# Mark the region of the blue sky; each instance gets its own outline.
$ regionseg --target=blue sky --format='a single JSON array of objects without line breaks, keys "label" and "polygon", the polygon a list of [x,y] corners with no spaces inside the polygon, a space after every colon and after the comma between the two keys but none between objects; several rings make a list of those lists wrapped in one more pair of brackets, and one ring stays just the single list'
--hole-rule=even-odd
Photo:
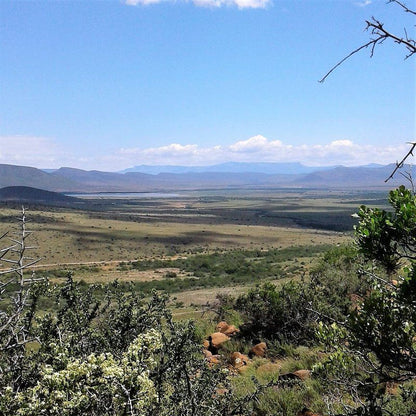
[{"label": "blue sky", "polygon": [[404,59],[406,50],[389,42],[377,49],[373,59],[366,50],[352,57],[322,84],[317,82],[338,60],[368,40],[364,21],[374,15],[393,32],[402,35],[404,26],[414,35],[414,21],[398,7],[381,0],[206,0],[184,1],[179,0],[35,1],[1,0],[0,8],[0,162],[51,168],[70,166],[86,169],[117,170],[140,164],[207,165],[229,161],[300,162],[310,165],[388,163],[400,158],[406,150],[405,142],[415,140],[415,58]]}]

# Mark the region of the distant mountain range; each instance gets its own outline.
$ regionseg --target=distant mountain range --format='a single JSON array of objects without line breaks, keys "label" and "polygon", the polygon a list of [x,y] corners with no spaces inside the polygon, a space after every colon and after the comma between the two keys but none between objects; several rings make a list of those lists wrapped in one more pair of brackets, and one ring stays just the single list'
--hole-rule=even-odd
[{"label": "distant mountain range", "polygon": [[249,173],[278,174],[304,174],[316,171],[331,169],[336,166],[322,167],[314,167],[306,166],[298,162],[292,163],[254,163],[232,162],[226,163],[207,166],[174,166],[168,165],[156,166],[144,165],[136,166],[119,172],[122,173],[126,173],[137,172],[156,175],[162,173],[175,173],[179,174],[186,173],[206,173],[210,172],[225,173]]},{"label": "distant mountain range", "polygon": [[[394,169],[394,164],[384,166],[376,165],[371,165],[356,167],[348,167],[338,166],[319,168],[308,167],[298,163],[227,163],[208,167],[156,166],[141,166],[133,168],[141,171],[112,172],[90,171],[66,167],[55,170],[42,170],[30,167],[0,164],[0,188],[11,186],[24,186],[59,192],[139,192],[168,191],[208,189],[229,189],[249,187],[263,188],[270,187],[303,188],[391,188],[406,181],[398,173],[393,181],[384,182]],[[414,177],[416,172],[413,167]]]}]

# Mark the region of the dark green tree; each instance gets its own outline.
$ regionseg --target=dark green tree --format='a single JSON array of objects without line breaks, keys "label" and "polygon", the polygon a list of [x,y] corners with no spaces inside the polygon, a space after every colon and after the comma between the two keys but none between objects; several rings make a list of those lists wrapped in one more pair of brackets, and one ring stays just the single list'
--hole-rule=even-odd
[{"label": "dark green tree", "polygon": [[322,325],[319,331],[321,338],[332,352],[326,362],[316,367],[316,373],[321,374],[328,384],[328,388],[335,385],[337,394],[332,397],[332,403],[344,400],[345,408],[343,414],[353,415],[406,416],[416,414],[416,210],[416,196],[403,187],[389,193],[389,201],[392,207],[392,212],[361,206],[358,216],[360,221],[355,230],[359,249],[369,260],[374,260],[373,268],[363,269],[361,273],[363,279],[367,279],[371,288],[359,307],[350,313],[344,325]]}]

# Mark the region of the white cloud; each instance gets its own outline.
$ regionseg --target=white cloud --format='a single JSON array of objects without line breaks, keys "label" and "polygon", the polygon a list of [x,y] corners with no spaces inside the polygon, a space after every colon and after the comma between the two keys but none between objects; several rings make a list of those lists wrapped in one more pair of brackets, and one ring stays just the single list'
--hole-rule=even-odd
[{"label": "white cloud", "polygon": [[286,144],[279,140],[270,140],[261,135],[257,135],[247,139],[238,141],[229,145],[218,145],[205,148],[195,144],[184,145],[176,144],[154,148],[140,149],[141,148],[121,149],[113,156],[125,166],[130,166],[143,164],[194,165],[208,165],[232,161],[237,162],[291,162],[298,161],[310,166],[331,165],[336,165],[340,164],[348,166],[364,165],[370,163],[377,163],[386,164],[394,162],[405,154],[408,148],[407,144],[378,145],[358,144],[350,140],[340,139],[324,144],[306,144],[296,145]]},{"label": "white cloud", "polygon": [[221,145],[203,146],[196,144],[184,144],[174,143],[158,147],[144,148],[140,147],[124,148],[102,154],[87,152],[79,146],[73,146],[65,148],[59,145],[57,141],[49,138],[30,136],[7,136],[0,137],[0,163],[30,166],[41,168],[57,168],[63,166],[69,166],[89,170],[94,169],[108,171],[115,171],[142,164],[155,165],[183,165],[187,166],[196,165],[204,166],[227,162],[299,162],[311,166],[339,165],[354,166],[375,163],[387,164],[395,162],[403,157],[409,149],[409,145],[405,143],[393,143],[389,145],[360,144],[346,139],[339,139],[323,144],[307,144],[291,145],[279,140],[271,140],[261,135],[257,135],[246,139],[240,140],[228,145]]},{"label": "white cloud", "polygon": [[127,5],[133,6],[142,5],[147,5],[160,3],[165,0],[126,0],[125,3]]},{"label": "white cloud", "polygon": [[38,166],[48,167],[52,165],[60,158],[62,158],[63,154],[54,140],[48,138],[32,136],[0,136],[0,163],[21,165]]},{"label": "white cloud", "polygon": [[[179,0],[178,2],[189,2],[193,3],[196,7],[215,7],[217,8],[225,6],[235,6],[240,9],[257,8],[264,8],[271,4],[271,0]],[[175,0],[125,0],[125,4],[130,6],[147,5],[160,3],[164,2],[175,3],[178,1]]]},{"label": "white cloud", "polygon": [[355,4],[360,7],[365,7],[371,4],[372,4],[372,0],[364,0],[360,1],[355,3]]},{"label": "white cloud", "polygon": [[238,7],[242,9],[245,8],[264,8],[271,4],[271,0],[236,0],[232,3],[235,3]]},{"label": "white cloud", "polygon": [[250,138],[246,140],[239,141],[229,146],[229,150],[233,152],[248,152],[252,153],[260,151],[266,146],[272,146],[274,142],[278,145],[282,143],[279,141],[269,142],[264,136],[258,135]]}]

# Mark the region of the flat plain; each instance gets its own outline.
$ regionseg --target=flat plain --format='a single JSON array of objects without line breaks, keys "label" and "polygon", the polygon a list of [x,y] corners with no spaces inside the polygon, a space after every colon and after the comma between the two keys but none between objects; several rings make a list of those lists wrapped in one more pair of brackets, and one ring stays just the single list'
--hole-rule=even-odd
[{"label": "flat plain", "polygon": [[[246,190],[213,190],[179,193],[175,196],[146,198],[143,194],[137,198],[120,195],[88,197],[81,208],[41,206],[34,204],[27,206],[28,227],[33,233],[30,244],[36,246],[29,255],[43,259],[35,269],[37,273],[46,273],[53,282],[60,282],[68,269],[73,271],[75,278],[88,283],[105,283],[116,279],[122,282],[134,282],[147,291],[152,287],[166,289],[175,295],[178,302],[186,305],[206,302],[214,298],[219,289],[227,291],[232,287],[236,294],[264,279],[276,281],[306,275],[315,258],[331,245],[351,242],[354,220],[351,216],[361,204],[385,206],[385,194],[377,192],[326,191],[304,190]],[[19,207],[2,204],[0,208],[0,233],[18,229]],[[229,263],[233,262],[246,263],[251,267],[230,271]],[[253,264],[260,264],[258,276],[251,278],[254,268]],[[213,271],[215,266],[227,270],[223,274]],[[208,264],[205,271],[201,265],[204,261]],[[235,253],[244,253],[240,259]],[[214,273],[217,279],[210,278]]]}]

